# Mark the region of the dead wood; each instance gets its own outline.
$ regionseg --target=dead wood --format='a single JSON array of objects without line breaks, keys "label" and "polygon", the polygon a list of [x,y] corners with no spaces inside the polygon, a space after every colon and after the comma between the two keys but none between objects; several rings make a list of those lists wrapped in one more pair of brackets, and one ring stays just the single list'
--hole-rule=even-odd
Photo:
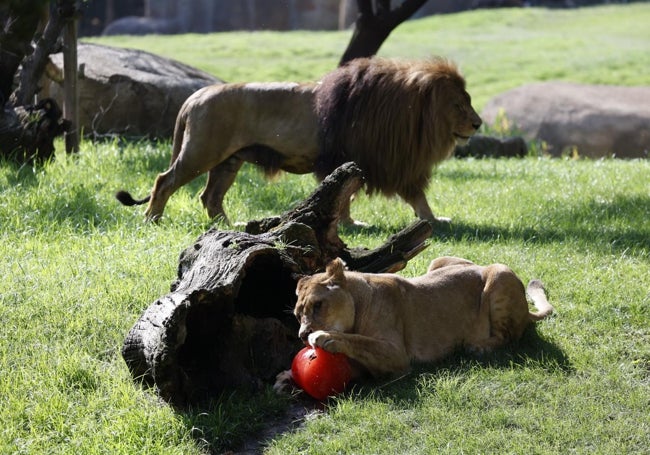
[{"label": "dead wood", "polygon": [[348,248],[338,235],[337,228],[341,204],[362,186],[361,170],[355,165],[347,162],[325,179],[312,195],[292,210],[280,216],[249,223],[245,232],[210,229],[180,254],[177,278],[171,286],[171,292],[152,303],[144,312],[128,334],[123,345],[122,354],[133,376],[156,388],[161,397],[179,407],[211,397],[229,387],[250,387],[254,389],[272,382],[277,373],[288,368],[294,355],[301,346],[297,336],[297,325],[292,314],[296,284],[300,276],[320,272],[328,261],[336,257],[344,257],[350,269],[377,272],[398,270],[425,247],[432,230],[428,222],[420,220],[388,239],[384,245],[374,250]]},{"label": "dead wood", "polygon": [[34,105],[20,106],[12,108],[7,105],[0,109],[0,156],[21,164],[25,163],[29,164],[47,161],[54,155],[54,138],[61,135],[70,128],[70,122],[62,118],[62,111],[54,100],[47,98]]}]

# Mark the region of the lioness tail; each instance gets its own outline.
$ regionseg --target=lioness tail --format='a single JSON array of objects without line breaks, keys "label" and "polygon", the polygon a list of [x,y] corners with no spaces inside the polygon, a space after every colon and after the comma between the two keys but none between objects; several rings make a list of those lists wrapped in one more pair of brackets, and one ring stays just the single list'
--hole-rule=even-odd
[{"label": "lioness tail", "polygon": [[151,195],[149,195],[144,198],[139,200],[135,200],[128,191],[120,190],[115,195],[116,199],[124,205],[128,206],[139,205],[149,202]]},{"label": "lioness tail", "polygon": [[527,292],[533,301],[533,303],[537,310],[537,312],[529,312],[530,319],[533,321],[538,321],[543,319],[550,315],[554,310],[553,306],[549,302],[546,296],[542,282],[539,280],[531,280],[527,287]]}]

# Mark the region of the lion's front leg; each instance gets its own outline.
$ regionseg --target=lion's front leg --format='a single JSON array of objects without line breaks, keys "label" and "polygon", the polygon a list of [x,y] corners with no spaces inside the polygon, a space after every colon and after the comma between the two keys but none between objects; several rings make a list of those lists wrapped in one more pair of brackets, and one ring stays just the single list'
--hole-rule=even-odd
[{"label": "lion's front leg", "polygon": [[435,225],[438,224],[449,224],[452,219],[444,217],[436,217],[433,213],[429,205],[424,192],[422,189],[418,189],[406,194],[399,194],[414,210],[416,215],[421,219],[426,220]]},{"label": "lion's front leg", "polygon": [[318,347],[333,353],[342,353],[360,364],[373,376],[379,376],[387,374],[403,372],[409,369],[410,360],[402,343],[392,343],[387,341],[356,334],[351,334],[339,332],[328,332],[320,330],[312,333],[308,336],[308,341],[311,346]]},{"label": "lion's front leg", "polygon": [[339,216],[339,222],[342,224],[353,227],[359,227],[364,228],[370,226],[366,222],[355,220],[351,217],[351,204],[355,197],[354,193],[350,198],[342,202],[340,209]]}]

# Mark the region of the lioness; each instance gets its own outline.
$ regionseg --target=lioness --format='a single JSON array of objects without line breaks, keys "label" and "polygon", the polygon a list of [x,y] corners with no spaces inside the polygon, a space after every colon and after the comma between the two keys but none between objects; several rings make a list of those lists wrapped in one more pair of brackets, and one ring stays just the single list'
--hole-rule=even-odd
[{"label": "lioness", "polygon": [[297,286],[298,299],[294,313],[300,324],[299,337],[307,344],[333,352],[342,352],[373,376],[407,371],[411,361],[428,362],[438,360],[460,347],[479,353],[484,353],[519,339],[527,326],[533,321],[539,321],[552,313],[553,308],[547,299],[541,282],[535,279],[529,283],[527,290],[538,312],[529,312],[524,286],[511,269],[501,264],[479,266],[468,260],[454,257],[440,257],[431,263],[425,275],[410,279],[393,274],[373,274],[345,271],[343,261],[337,259],[328,264],[325,272],[301,279]]},{"label": "lioness", "polygon": [[[150,202],[145,213],[146,220],[155,220],[160,217],[169,198],[177,189],[202,174],[209,172],[207,184],[200,198],[210,217],[226,217],[222,201],[244,162],[258,164],[270,176],[282,170],[295,174],[314,173],[321,180],[337,167],[348,161],[355,161],[363,171],[367,190],[389,196],[397,194],[413,207],[417,216],[433,222],[438,221],[427,202],[425,194],[433,166],[452,155],[456,143],[465,144],[481,125],[481,119],[472,107],[470,97],[465,89],[465,81],[452,63],[443,59],[408,61],[375,58],[355,60],[327,74],[319,84],[273,83],[226,84],[206,87],[197,91],[185,101],[177,117],[169,169],[158,175],[150,195],[137,201],[125,190],[115,195],[125,206]],[[353,223],[347,205],[342,208],[341,222]]]}]

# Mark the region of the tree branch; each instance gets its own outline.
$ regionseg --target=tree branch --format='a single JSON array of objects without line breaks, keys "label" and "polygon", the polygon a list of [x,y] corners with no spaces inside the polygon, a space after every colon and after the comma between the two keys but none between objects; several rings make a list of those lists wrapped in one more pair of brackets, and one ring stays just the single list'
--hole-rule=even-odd
[{"label": "tree branch", "polygon": [[395,24],[393,28],[398,27],[396,26],[408,19],[421,7],[428,1],[426,0],[405,0],[391,12],[391,21]]},{"label": "tree branch", "polygon": [[389,0],[376,0],[377,11],[373,12],[371,0],[357,0],[359,12],[351,39],[339,62],[339,67],[354,58],[369,57],[377,53],[383,43],[394,29],[401,23],[413,15],[427,0],[404,0],[396,9],[391,9]]},{"label": "tree branch", "polygon": [[360,16],[361,15],[366,15],[371,16],[373,15],[372,0],[357,0],[357,4]]},{"label": "tree branch", "polygon": [[9,102],[13,106],[26,105],[31,103],[34,95],[38,89],[38,83],[47,63],[50,54],[56,52],[57,42],[65,23],[76,15],[78,11],[78,6],[76,0],[57,0],[55,8],[52,8],[51,14],[42,36],[37,39],[33,53],[25,58],[22,64],[23,68],[20,74],[18,86],[11,96]]}]

